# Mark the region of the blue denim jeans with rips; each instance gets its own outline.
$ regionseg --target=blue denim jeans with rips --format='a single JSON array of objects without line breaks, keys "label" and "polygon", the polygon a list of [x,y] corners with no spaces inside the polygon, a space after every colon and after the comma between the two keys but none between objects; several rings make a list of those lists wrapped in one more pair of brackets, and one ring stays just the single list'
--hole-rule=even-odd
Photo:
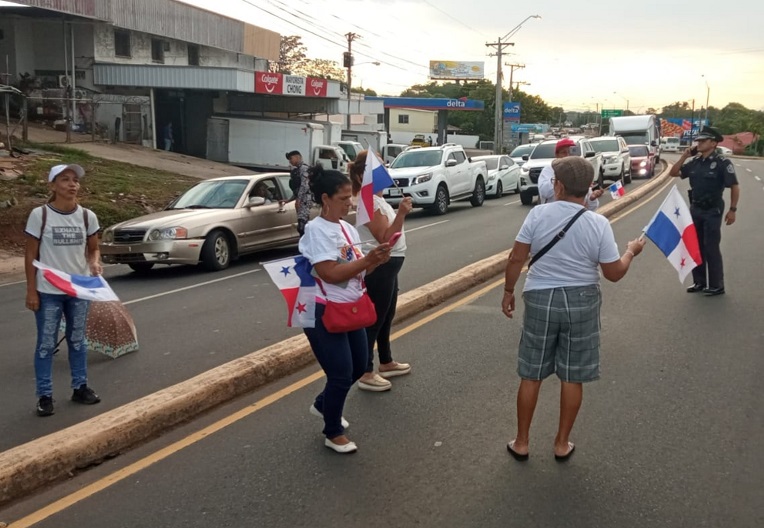
[{"label": "blue denim jeans with rips", "polygon": [[87,382],[87,346],[85,342],[85,335],[87,316],[90,302],[63,294],[55,294],[39,293],[40,299],[40,307],[35,313],[37,329],[37,340],[34,363],[36,379],[36,393],[38,398],[44,396],[52,396],[52,370],[53,354],[56,349],[62,316],[66,318],[65,338],[67,343],[72,382],[71,386],[74,390]]}]

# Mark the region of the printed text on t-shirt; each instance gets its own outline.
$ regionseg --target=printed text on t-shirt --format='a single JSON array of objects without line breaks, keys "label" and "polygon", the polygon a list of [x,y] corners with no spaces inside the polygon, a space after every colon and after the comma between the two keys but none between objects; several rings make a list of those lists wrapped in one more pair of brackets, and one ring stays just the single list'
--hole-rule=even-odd
[{"label": "printed text on t-shirt", "polygon": [[52,230],[53,246],[59,246],[82,245],[84,242],[84,236],[81,227],[52,226]]}]

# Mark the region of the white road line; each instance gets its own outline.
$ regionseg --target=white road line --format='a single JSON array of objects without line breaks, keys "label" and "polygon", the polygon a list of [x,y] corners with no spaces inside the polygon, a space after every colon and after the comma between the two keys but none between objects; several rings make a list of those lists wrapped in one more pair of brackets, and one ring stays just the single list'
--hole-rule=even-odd
[{"label": "white road line", "polygon": [[761,181],[761,178],[758,176],[754,176],[754,177],[757,181]]},{"label": "white road line", "polygon": [[157,298],[176,293],[212,284],[230,279],[235,278],[257,272],[262,271],[260,268],[217,279],[212,280],[189,286],[172,290],[125,302],[122,304],[127,305]]},{"label": "white road line", "polygon": [[516,200],[511,202],[509,202],[501,205],[506,206],[507,206],[515,204],[520,203],[520,200]]},{"label": "white road line", "polygon": [[746,170],[747,172],[752,173],[752,170],[750,168],[746,168]]},{"label": "white road line", "polygon": [[445,220],[437,222],[434,223],[421,226],[411,229],[406,229],[405,231],[407,234],[415,231],[424,229],[449,222],[449,220]]},{"label": "white road line", "polygon": [[0,284],[0,288],[3,287],[21,284],[26,282],[25,280],[23,281],[12,282],[8,283]]}]

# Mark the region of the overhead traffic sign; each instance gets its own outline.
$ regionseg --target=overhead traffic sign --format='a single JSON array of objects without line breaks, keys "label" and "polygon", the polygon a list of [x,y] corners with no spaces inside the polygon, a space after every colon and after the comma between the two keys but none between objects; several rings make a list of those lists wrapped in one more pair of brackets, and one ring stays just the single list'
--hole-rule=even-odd
[{"label": "overhead traffic sign", "polygon": [[619,109],[603,109],[601,112],[601,117],[604,119],[612,117],[618,117],[623,116],[623,110]]}]

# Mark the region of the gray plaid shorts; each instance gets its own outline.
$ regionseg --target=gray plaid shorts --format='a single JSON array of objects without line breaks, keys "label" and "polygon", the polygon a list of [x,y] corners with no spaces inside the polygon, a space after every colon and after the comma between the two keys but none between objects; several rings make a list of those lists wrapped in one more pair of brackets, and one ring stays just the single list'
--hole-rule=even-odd
[{"label": "gray plaid shorts", "polygon": [[598,285],[525,291],[523,294],[525,308],[522,332],[519,348],[518,374],[522,379],[542,380],[554,373],[564,382],[579,383],[597,380],[600,376],[599,354],[600,342],[600,319],[601,293]]}]

